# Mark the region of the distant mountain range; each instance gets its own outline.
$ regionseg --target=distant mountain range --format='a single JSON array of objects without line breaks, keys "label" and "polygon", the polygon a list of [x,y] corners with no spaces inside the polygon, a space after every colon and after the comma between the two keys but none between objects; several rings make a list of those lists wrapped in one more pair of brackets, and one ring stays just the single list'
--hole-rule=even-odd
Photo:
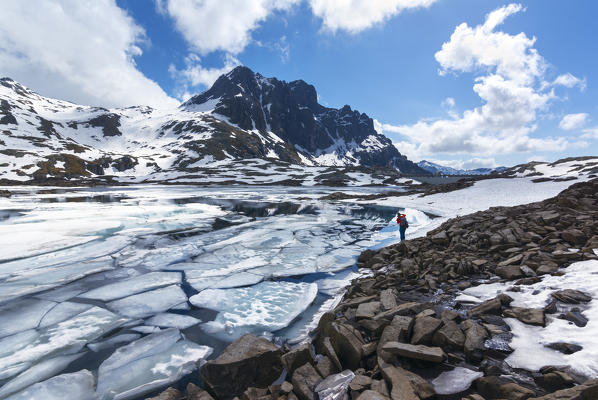
[{"label": "distant mountain range", "polygon": [[418,166],[432,174],[453,175],[488,175],[492,173],[496,173],[501,172],[507,169],[507,167],[486,168],[468,169],[470,170],[461,169],[457,169],[450,167],[440,165],[426,160],[423,160],[417,163]]},{"label": "distant mountain range", "polygon": [[429,173],[400,153],[389,139],[375,130],[372,118],[347,106],[337,109],[324,107],[318,103],[315,88],[301,80],[287,82],[257,74],[245,67],[238,67],[219,78],[209,90],[193,97],[176,109],[159,110],[144,106],[111,109],[79,105],[42,96],[9,78],[0,78],[0,181],[42,181],[50,179],[74,180],[84,178],[112,177],[121,181],[161,181],[198,173],[220,161],[234,168],[234,160],[270,160],[277,165],[318,166],[339,167],[351,169],[372,168],[409,174],[425,174]]}]

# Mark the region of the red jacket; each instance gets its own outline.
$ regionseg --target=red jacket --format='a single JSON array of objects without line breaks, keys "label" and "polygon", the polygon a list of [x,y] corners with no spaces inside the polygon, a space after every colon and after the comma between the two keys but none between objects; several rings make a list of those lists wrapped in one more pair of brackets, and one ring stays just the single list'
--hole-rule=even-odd
[{"label": "red jacket", "polygon": [[406,218],[406,214],[402,214],[398,215],[398,216],[396,220],[397,224],[399,224],[400,226],[401,220],[402,218]]}]

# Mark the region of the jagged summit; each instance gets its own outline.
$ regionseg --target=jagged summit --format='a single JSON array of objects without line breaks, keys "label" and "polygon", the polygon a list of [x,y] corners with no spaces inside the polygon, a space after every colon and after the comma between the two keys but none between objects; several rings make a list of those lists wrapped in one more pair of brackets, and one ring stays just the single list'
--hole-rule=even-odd
[{"label": "jagged summit", "polygon": [[316,88],[302,80],[288,82],[265,77],[244,66],[239,66],[228,73],[219,77],[210,89],[190,99],[180,107],[189,111],[208,111],[216,115],[223,116],[231,123],[246,131],[256,131],[266,135],[273,134],[291,145],[306,158],[314,160],[316,164],[383,166],[397,169],[407,173],[428,173],[401,155],[389,139],[377,132],[374,128],[373,120],[366,114],[352,109],[348,104],[339,109],[326,107],[318,103]]}]

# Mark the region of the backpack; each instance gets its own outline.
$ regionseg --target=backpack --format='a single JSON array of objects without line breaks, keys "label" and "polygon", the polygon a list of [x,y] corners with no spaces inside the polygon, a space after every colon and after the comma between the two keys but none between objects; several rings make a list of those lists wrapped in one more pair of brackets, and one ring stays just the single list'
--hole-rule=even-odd
[{"label": "backpack", "polygon": [[401,219],[400,217],[400,222],[399,224],[401,228],[407,229],[409,226],[408,222],[406,218],[407,217],[402,217]]}]

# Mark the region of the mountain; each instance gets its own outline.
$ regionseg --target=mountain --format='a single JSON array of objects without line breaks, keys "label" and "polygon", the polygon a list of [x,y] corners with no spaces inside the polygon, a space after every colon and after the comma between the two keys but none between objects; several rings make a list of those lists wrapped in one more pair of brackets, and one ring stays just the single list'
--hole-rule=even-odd
[{"label": "mountain", "polygon": [[[376,131],[371,118],[346,106],[338,110],[318,105],[315,88],[302,81],[285,82],[274,78],[265,78],[245,67],[239,67],[220,77],[208,91],[193,97],[176,109],[159,110],[144,106],[111,109],[78,105],[65,101],[44,97],[8,78],[0,78],[0,181],[35,181],[85,179],[112,179],[125,182],[167,181],[184,177],[205,175],[210,168],[218,167],[218,182],[226,181],[222,168],[234,168],[238,160],[253,160],[258,169],[265,170],[262,160],[267,160],[282,175],[282,169],[315,168],[320,173],[332,173],[333,166],[346,175],[372,169],[387,175],[426,172],[399,153],[390,140]],[[253,170],[247,178],[256,177]],[[239,175],[229,179],[238,181]]]},{"label": "mountain", "polygon": [[452,175],[488,175],[492,173],[496,173],[501,172],[507,169],[506,167],[486,168],[481,168],[465,170],[463,169],[457,169],[450,167],[445,166],[428,161],[422,160],[416,164],[421,168],[433,174]]}]

